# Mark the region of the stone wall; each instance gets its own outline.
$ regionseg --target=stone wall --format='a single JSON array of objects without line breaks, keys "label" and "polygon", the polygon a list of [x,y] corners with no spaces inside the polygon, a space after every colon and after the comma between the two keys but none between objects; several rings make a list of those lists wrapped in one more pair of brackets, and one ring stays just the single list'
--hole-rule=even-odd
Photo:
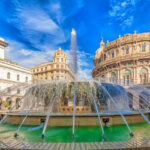
[{"label": "stone wall", "polygon": [[130,80],[137,84],[145,84],[150,83],[150,36],[150,32],[137,34],[134,31],[134,34],[127,34],[122,37],[120,36],[115,40],[111,42],[107,42],[105,46],[105,44],[101,38],[100,46],[96,52],[94,60],[94,67],[92,72],[92,76],[95,78],[103,77],[108,78],[114,78],[126,80]]},{"label": "stone wall", "polygon": [[[95,126],[99,125],[99,121],[97,115],[79,115],[75,117],[75,125],[78,126]],[[58,116],[51,116],[49,122],[48,121],[48,126],[72,126],[72,115],[66,115],[60,116],[60,115]],[[118,115],[105,115],[101,116],[101,119],[104,126],[103,118],[109,118],[109,122],[106,124],[111,125],[125,124],[123,120],[120,115],[116,114]],[[24,125],[40,125],[42,121],[46,119],[46,116],[35,116],[31,115],[30,117],[29,115],[24,123]],[[146,122],[140,114],[131,114],[129,115],[124,115],[126,119],[129,124],[139,123]],[[9,115],[9,116],[6,120],[7,123],[18,124],[20,124],[22,120],[23,120],[25,116],[19,115]],[[150,121],[150,113],[147,113],[146,115],[149,119]]]}]

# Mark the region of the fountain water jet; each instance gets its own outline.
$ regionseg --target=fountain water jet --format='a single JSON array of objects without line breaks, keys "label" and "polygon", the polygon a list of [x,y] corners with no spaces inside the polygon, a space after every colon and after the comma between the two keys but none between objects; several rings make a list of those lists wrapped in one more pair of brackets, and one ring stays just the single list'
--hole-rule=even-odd
[{"label": "fountain water jet", "polygon": [[26,115],[22,121],[15,134],[14,133],[14,137],[17,137],[18,136],[18,132],[19,132],[24,122],[27,118],[29,114],[35,105],[35,103],[37,103],[45,92],[46,92],[47,89],[51,87],[51,85],[50,85],[45,88],[45,89],[40,95],[37,99],[37,101],[35,101],[32,105],[30,109],[31,110],[27,112]]},{"label": "fountain water jet", "polygon": [[75,105],[76,101],[76,83],[74,83],[74,93],[73,106],[73,127],[72,136],[72,140],[74,140],[74,136],[75,128],[75,107],[76,103]]},{"label": "fountain water jet", "polygon": [[128,97],[126,93],[113,84],[112,84],[114,87],[118,89],[118,91],[120,91],[123,95],[124,96],[132,103],[134,104],[134,105],[141,115],[149,125],[150,123],[150,122],[146,116],[144,114],[138,107],[134,101],[129,97]]},{"label": "fountain water jet", "polygon": [[96,110],[99,121],[101,127],[103,139],[106,140],[106,138],[103,127],[101,120],[101,119],[98,109],[96,102],[96,101],[93,94],[90,86],[88,82],[87,85],[91,94],[92,99],[93,99]]},{"label": "fountain water jet", "polygon": [[54,103],[59,92],[62,86],[63,85],[58,85],[58,86],[54,95],[53,96],[51,101],[53,102],[51,103],[50,103],[48,112],[46,118],[46,119],[43,130],[42,134],[42,138],[43,140],[45,136],[45,132],[47,127],[48,121],[50,118],[50,114],[52,110]]},{"label": "fountain water jet", "polygon": [[101,84],[101,88],[107,93],[114,105],[120,114],[126,125],[130,132],[130,135],[133,136],[134,136],[134,135],[129,126],[124,116],[120,110],[120,109],[114,100],[105,87]]}]

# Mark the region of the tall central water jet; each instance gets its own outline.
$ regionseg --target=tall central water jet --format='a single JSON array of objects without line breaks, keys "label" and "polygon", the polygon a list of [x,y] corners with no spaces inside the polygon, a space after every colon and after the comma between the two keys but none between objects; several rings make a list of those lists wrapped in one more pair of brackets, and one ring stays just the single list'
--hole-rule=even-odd
[{"label": "tall central water jet", "polygon": [[70,60],[71,67],[75,74],[77,74],[77,68],[78,70],[77,65],[77,43],[76,36],[76,32],[73,28],[72,30],[71,35],[71,62]]}]

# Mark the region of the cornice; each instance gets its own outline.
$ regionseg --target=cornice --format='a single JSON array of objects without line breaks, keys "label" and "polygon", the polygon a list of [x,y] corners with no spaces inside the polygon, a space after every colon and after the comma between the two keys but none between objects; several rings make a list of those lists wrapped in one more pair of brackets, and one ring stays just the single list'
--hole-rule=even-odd
[{"label": "cornice", "polygon": [[4,46],[5,47],[9,46],[7,45],[9,44],[4,41],[0,40],[0,45]]},{"label": "cornice", "polygon": [[18,65],[14,65],[10,63],[5,63],[7,62],[0,61],[0,67],[8,68],[8,69],[17,71],[28,74],[32,75],[32,72],[29,70]]},{"label": "cornice", "polygon": [[119,46],[124,46],[128,44],[138,43],[141,42],[146,41],[150,41],[150,32],[146,32],[148,33],[134,34],[126,34],[122,37],[118,38],[115,40],[111,42],[109,42],[107,43],[105,48],[104,49],[105,52],[108,50],[115,48],[117,48]]}]

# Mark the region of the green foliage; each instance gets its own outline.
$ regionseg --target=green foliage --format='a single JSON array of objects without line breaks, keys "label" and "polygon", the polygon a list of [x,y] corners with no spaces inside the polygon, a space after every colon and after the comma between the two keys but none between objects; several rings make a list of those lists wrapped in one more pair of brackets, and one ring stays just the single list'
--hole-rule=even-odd
[{"label": "green foliage", "polygon": [[7,108],[9,105],[9,103],[7,102],[5,102],[4,106]]}]

